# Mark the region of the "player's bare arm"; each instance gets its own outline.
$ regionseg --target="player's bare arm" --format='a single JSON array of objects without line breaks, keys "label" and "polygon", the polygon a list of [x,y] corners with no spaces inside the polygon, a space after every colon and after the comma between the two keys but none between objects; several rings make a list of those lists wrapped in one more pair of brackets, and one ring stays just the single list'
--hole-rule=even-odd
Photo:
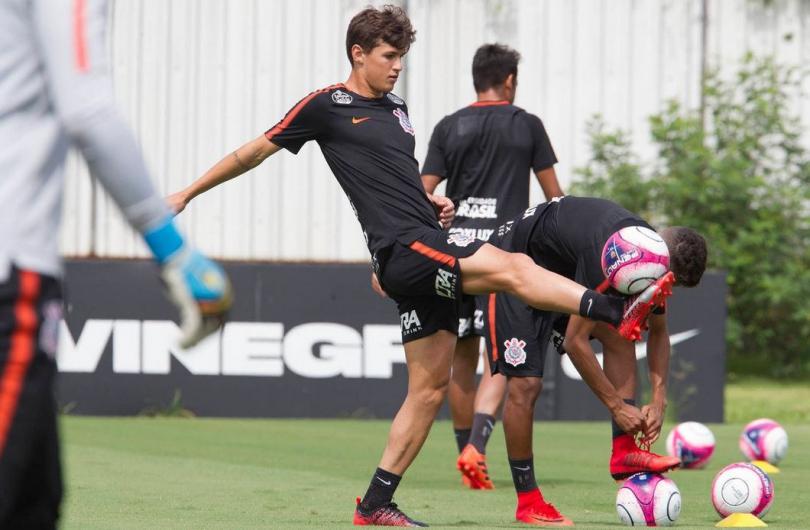
[{"label": "player's bare arm", "polygon": [[567,328],[564,344],[564,348],[572,362],[595,395],[604,403],[617,423],[625,432],[635,433],[644,429],[644,417],[639,409],[624,402],[614,386],[608,379],[597,360],[589,339],[597,323],[588,319],[572,315]]},{"label": "player's bare arm", "polygon": [[256,167],[269,157],[281,149],[280,147],[270,141],[262,133],[262,135],[243,145],[222,159],[198,179],[182,191],[170,195],[167,200],[171,209],[177,214],[183,211],[190,201],[201,194]]},{"label": "player's bare arm", "polygon": [[426,174],[421,176],[422,182],[428,197],[435,209],[440,222],[443,228],[448,228],[455,217],[455,206],[451,200],[447,197],[434,195],[433,193],[438,185],[443,179],[436,175]]},{"label": "player's bare arm", "polygon": [[644,415],[646,427],[644,433],[645,442],[654,443],[660,435],[667,403],[666,398],[669,363],[671,348],[667,325],[666,314],[652,314],[649,320],[649,333],[647,345],[647,355],[651,388],[651,398],[650,403],[641,408]]},{"label": "player's bare arm", "polygon": [[564,194],[558,180],[554,166],[537,171],[536,176],[547,201],[555,197],[562,197]]}]

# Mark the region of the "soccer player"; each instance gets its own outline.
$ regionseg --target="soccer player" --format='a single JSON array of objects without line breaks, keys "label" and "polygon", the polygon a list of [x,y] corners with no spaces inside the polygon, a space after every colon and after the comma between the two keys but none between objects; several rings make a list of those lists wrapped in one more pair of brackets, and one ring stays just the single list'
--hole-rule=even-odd
[{"label": "soccer player", "polygon": [[79,148],[93,174],[117,203],[129,223],[142,234],[160,266],[171,299],[179,306],[181,315],[181,345],[188,348],[219,327],[231,300],[229,281],[220,268],[191,247],[173,225],[172,214],[153,186],[135,139],[114,106],[105,42],[107,1],[66,2],[62,0],[5,0],[0,3],[0,172],[0,201],[0,339],[0,528],[55,528],[58,520],[62,485],[54,387],[56,368],[57,333],[62,313],[60,278],[62,271],[58,242],[63,185],[63,166],[69,145]]},{"label": "soccer player", "polygon": [[[661,456],[649,452],[649,445],[659,437],[664,417],[670,348],[664,305],[660,295],[650,302],[659,305],[649,317],[649,334],[647,348],[651,387],[651,402],[640,409],[635,406],[636,362],[634,343],[622,336],[612,327],[573,315],[569,317],[550,312],[533,309],[512,296],[500,293],[489,297],[487,320],[488,347],[493,372],[506,376],[508,388],[502,416],[510,468],[518,497],[516,520],[535,525],[570,524],[551,504],[545,502],[535,480],[532,444],[532,432],[535,403],[541,391],[545,353],[551,339],[561,354],[567,352],[585,382],[612,413],[613,447],[609,468],[613,478],[619,480],[640,471],[665,472],[681,463],[677,458]],[[535,206],[500,228],[490,241],[501,248],[529,256],[538,264],[600,292],[609,288],[601,267],[603,245],[614,232],[629,226],[650,227],[644,220],[608,200],[568,196]],[[705,240],[693,230],[683,227],[670,227],[659,232],[670,252],[670,267],[677,285],[691,287],[698,284],[706,267],[707,250]],[[600,366],[590,344],[590,337],[598,339],[604,347],[604,369]],[[645,449],[638,447],[633,436],[641,424]]]},{"label": "soccer player", "polygon": [[458,328],[457,307],[463,293],[478,294],[506,290],[532,306],[627,326],[632,319],[624,319],[624,302],[621,298],[603,295],[539,267],[523,254],[508,253],[463,234],[448,234],[441,230],[440,220],[452,217],[452,205],[448,199],[425,194],[414,155],[414,129],[409,119],[405,102],[391,92],[402,70],[402,59],[413,41],[415,33],[405,12],[397,6],[364,9],[351,20],[346,35],[346,50],[352,69],[347,81],[319,89],[300,100],[276,125],[223,158],[191,185],[168,198],[177,212],[181,211],[194,197],[255,167],[282,148],[296,154],[307,141],[315,140],[354,208],[371,254],[373,268],[383,288],[398,305],[409,378],[407,397],[393,421],[385,451],[362,502],[358,499],[354,517],[355,525],[420,526],[401,512],[391,500],[400,480],[422,446],[446,392]]},{"label": "soccer player", "polygon": [[[472,64],[473,84],[477,97],[475,102],[442,119],[434,129],[422,171],[422,180],[427,192],[431,194],[442,180],[447,180],[446,194],[457,206],[455,218],[449,231],[486,241],[498,226],[515,217],[529,206],[529,173],[534,171],[547,200],[563,195],[554,168],[557,160],[542,121],[537,117],[514,105],[520,53],[502,44],[483,44],[475,53]],[[455,436],[460,455],[457,462],[464,484],[473,489],[493,489],[486,465],[486,445],[496,422],[495,416],[503,398],[506,381],[500,374],[491,375],[485,355],[486,369],[476,393],[475,378],[483,329],[483,304],[487,297],[465,297],[461,305],[458,336],[448,392],[448,398]]]}]

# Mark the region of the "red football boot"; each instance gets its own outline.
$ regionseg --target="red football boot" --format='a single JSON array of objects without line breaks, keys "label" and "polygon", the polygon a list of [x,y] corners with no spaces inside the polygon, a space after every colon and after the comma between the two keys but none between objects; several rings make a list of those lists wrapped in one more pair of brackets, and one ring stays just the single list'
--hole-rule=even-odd
[{"label": "red football boot", "polygon": [[464,475],[462,471],[462,485],[470,489],[477,490],[482,488],[479,484],[475,483],[465,475]]},{"label": "red football boot", "polygon": [[427,524],[413,520],[407,516],[392,502],[372,510],[369,514],[361,513],[360,508],[361,498],[357,496],[356,501],[356,507],[353,520],[354,526],[385,526],[408,527],[427,527]]},{"label": "red football boot", "polygon": [[638,295],[629,299],[625,306],[624,317],[618,328],[619,334],[624,338],[631,341],[637,341],[641,339],[641,332],[646,328],[647,318],[652,310],[663,303],[667,297],[672,294],[672,289],[675,279],[674,275],[670,270]]},{"label": "red football boot", "polygon": [[517,521],[531,525],[538,526],[574,526],[574,523],[569,519],[561,514],[551,503],[547,503],[543,498],[539,488],[528,492],[518,492],[518,503],[515,517]]},{"label": "red football boot", "polygon": [[638,447],[634,438],[627,433],[613,439],[613,449],[610,461],[610,472],[615,481],[621,481],[636,473],[642,472],[663,473],[678,467],[682,461],[676,457],[659,455]]},{"label": "red football boot", "polygon": [[494,489],[494,485],[488,475],[488,471],[486,461],[486,456],[478,451],[472,444],[467,444],[457,459],[457,467],[462,474],[468,478],[471,484],[471,489],[480,489],[489,490]]}]

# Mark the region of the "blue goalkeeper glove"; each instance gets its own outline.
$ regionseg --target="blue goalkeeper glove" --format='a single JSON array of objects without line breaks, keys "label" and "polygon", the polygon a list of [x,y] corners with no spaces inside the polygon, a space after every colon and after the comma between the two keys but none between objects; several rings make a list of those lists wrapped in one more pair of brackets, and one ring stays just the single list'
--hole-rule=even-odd
[{"label": "blue goalkeeper glove", "polygon": [[161,275],[169,298],[179,308],[181,336],[180,347],[190,348],[215,331],[222,325],[232,304],[232,290],[227,276],[221,267],[203,255],[184,241],[171,219],[167,219],[165,223],[143,236],[162,269]]}]

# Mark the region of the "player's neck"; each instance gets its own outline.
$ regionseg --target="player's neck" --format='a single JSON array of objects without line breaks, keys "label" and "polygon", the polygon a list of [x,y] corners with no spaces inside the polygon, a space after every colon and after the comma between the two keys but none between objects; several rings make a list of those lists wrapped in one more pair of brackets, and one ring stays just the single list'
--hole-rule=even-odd
[{"label": "player's neck", "polygon": [[477,92],[477,102],[497,102],[504,101],[511,102],[506,91],[501,87],[494,87],[482,92]]},{"label": "player's neck", "polygon": [[354,71],[352,71],[349,78],[344,84],[347,89],[361,96],[373,99],[375,99],[383,97],[384,93],[376,90],[371,87],[369,83]]}]

